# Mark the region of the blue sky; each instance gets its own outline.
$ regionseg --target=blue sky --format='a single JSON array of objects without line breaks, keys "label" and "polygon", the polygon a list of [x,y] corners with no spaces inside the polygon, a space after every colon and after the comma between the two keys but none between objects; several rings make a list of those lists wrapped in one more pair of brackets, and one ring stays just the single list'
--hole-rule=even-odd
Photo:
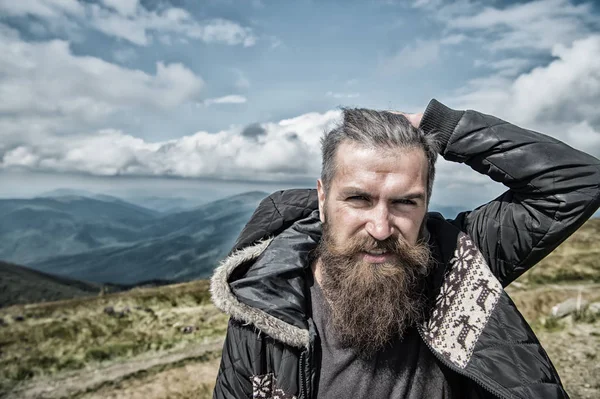
[{"label": "blue sky", "polygon": [[[69,186],[103,191],[151,188],[166,195],[177,187],[231,193],[251,188],[260,189],[313,185],[320,171],[319,140],[323,130],[337,121],[339,105],[421,112],[433,97],[451,106],[490,113],[514,123],[552,135],[594,155],[600,155],[600,7],[593,2],[561,0],[515,1],[455,1],[433,0],[400,1],[136,0],[0,0],[0,190],[0,196],[32,195],[53,188]],[[433,202],[472,207],[500,193],[504,189],[462,166],[440,161]]]}]

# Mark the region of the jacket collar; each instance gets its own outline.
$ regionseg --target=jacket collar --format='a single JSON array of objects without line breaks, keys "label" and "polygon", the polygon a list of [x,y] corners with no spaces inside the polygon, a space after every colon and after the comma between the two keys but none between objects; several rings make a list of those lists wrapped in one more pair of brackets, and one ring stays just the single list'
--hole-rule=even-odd
[{"label": "jacket collar", "polygon": [[262,240],[255,244],[235,252],[225,259],[215,271],[211,280],[211,293],[214,304],[219,308],[241,322],[251,324],[265,333],[289,345],[300,348],[309,346],[309,333],[306,310],[308,305],[307,284],[307,272],[310,266],[311,251],[315,248],[321,237],[321,225],[317,209],[309,217],[298,221],[277,236]]}]

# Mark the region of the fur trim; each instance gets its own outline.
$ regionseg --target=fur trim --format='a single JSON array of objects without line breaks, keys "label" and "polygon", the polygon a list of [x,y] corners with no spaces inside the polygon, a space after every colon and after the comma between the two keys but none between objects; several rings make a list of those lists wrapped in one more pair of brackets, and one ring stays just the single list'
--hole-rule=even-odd
[{"label": "fur trim", "polygon": [[237,267],[248,261],[258,258],[274,239],[270,238],[259,242],[252,246],[236,251],[220,263],[212,276],[210,290],[213,303],[221,310],[237,320],[254,325],[258,329],[272,337],[286,344],[299,348],[308,347],[309,343],[309,331],[304,329],[291,325],[261,310],[240,302],[231,291],[228,281],[230,275]]}]

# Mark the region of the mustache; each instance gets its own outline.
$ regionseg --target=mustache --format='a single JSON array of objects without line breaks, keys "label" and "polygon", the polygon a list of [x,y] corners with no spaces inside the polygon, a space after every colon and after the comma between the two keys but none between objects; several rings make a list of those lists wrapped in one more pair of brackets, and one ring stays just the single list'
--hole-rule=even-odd
[{"label": "mustache", "polygon": [[370,236],[356,236],[349,239],[341,245],[336,245],[332,242],[328,242],[330,251],[338,255],[354,255],[365,252],[380,250],[400,256],[411,251],[414,246],[410,245],[406,240],[398,237],[389,237],[383,240],[377,240]]},{"label": "mustache", "polygon": [[397,264],[401,264],[405,267],[413,267],[419,269],[427,269],[432,259],[426,240],[418,240],[416,244],[411,244],[401,236],[391,236],[383,240],[378,240],[369,235],[355,235],[348,238],[342,242],[336,242],[333,232],[328,224],[323,224],[323,240],[321,248],[316,251],[321,254],[325,252],[339,259],[343,259],[355,261],[362,253],[375,250],[383,250],[394,257],[392,263]]},{"label": "mustache", "polygon": [[358,241],[354,244],[356,248],[352,248],[357,252],[361,252],[377,250],[382,250],[387,252],[396,253],[400,253],[405,245],[397,239],[390,237],[384,240],[377,240],[371,237],[366,237]]}]

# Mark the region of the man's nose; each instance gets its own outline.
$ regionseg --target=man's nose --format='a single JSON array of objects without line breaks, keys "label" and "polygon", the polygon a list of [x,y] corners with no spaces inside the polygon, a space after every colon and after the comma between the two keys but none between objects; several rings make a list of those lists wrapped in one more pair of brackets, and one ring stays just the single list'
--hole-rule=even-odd
[{"label": "man's nose", "polygon": [[381,241],[386,239],[393,234],[393,229],[388,210],[383,207],[378,207],[373,210],[370,219],[366,225],[366,229],[369,234],[375,239]]}]

